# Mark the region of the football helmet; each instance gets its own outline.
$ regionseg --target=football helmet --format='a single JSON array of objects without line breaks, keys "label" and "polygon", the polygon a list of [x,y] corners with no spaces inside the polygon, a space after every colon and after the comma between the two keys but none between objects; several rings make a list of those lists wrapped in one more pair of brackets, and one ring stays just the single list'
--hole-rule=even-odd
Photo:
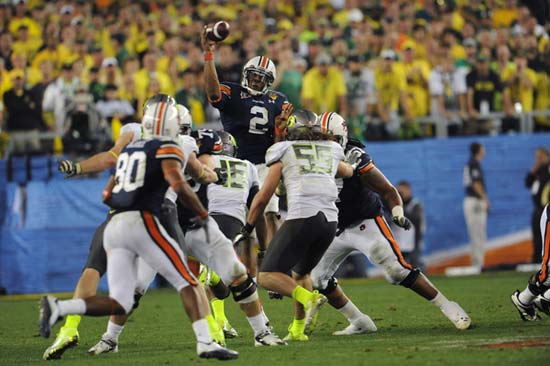
[{"label": "football helmet", "polygon": [[222,130],[223,131],[217,131],[217,132],[221,139],[222,143],[222,150],[218,154],[234,157],[236,156],[238,147],[235,138],[231,134],[227,132]]},{"label": "football helmet", "polygon": [[348,136],[348,131],[347,124],[343,117],[337,113],[333,112],[326,112],[318,116],[318,121],[324,134],[330,131],[335,138],[338,143],[343,147],[347,146]]},{"label": "football helmet", "polygon": [[[276,77],[276,68],[274,62],[269,58],[262,56],[256,56],[249,60],[245,65],[243,69],[241,84],[250,94],[255,96],[264,94],[270,87],[273,83]],[[263,82],[263,86],[260,91],[252,87],[251,82],[249,79],[254,76],[259,76],[258,82]]]},{"label": "football helmet", "polygon": [[193,125],[192,117],[190,112],[187,107],[182,104],[177,104],[176,106],[178,113],[179,134],[184,135],[190,135]]},{"label": "football helmet", "polygon": [[292,114],[289,118],[287,124],[287,128],[293,127],[292,126],[296,123],[304,123],[309,122],[307,121],[313,122],[317,121],[318,116],[313,112],[309,110],[305,109],[300,109]]},{"label": "football helmet", "polygon": [[149,99],[146,104],[143,117],[141,121],[144,139],[148,139],[164,137],[175,139],[179,132],[178,113],[174,99],[166,94],[157,94]]}]

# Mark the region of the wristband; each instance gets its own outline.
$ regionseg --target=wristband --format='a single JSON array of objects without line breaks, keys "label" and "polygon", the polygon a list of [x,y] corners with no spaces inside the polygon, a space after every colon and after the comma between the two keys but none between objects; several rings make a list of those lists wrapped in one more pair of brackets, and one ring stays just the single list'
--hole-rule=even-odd
[{"label": "wristband", "polygon": [[199,213],[198,217],[202,219],[206,219],[208,216],[208,211],[204,211],[201,213]]},{"label": "wristband", "polygon": [[243,226],[243,230],[250,234],[254,229],[254,225],[248,224],[250,223],[246,223],[244,227]]},{"label": "wristband", "polygon": [[118,154],[111,150],[109,150],[108,153],[110,153],[117,161],[118,159]]},{"label": "wristband", "polygon": [[76,163],[75,166],[76,175],[80,175],[82,173],[82,169],[80,163]]},{"label": "wristband", "polygon": [[204,61],[213,61],[214,59],[214,53],[211,51],[206,51],[208,52],[204,52]]},{"label": "wristband", "polygon": [[403,217],[404,215],[404,211],[402,206],[396,205],[398,206],[394,206],[391,211],[393,217]]},{"label": "wristband", "polygon": [[265,252],[267,251],[263,250],[259,250],[257,254],[257,258],[259,259],[263,259],[265,256]]}]

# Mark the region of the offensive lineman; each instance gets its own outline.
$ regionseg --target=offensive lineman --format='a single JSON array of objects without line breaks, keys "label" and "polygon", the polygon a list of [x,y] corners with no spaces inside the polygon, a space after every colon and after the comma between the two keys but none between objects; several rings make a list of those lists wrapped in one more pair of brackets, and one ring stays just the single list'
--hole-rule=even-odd
[{"label": "offensive lineman", "polygon": [[[438,307],[449,320],[459,329],[467,329],[470,325],[470,319],[467,313],[456,303],[448,300],[419,270],[414,268],[403,259],[400,249],[383,217],[383,206],[381,198],[387,201],[391,210],[393,221],[407,231],[412,223],[404,216],[401,198],[395,188],[375,165],[364,149],[364,145],[356,140],[348,140],[345,120],[338,113],[327,112],[319,115],[319,122],[323,130],[332,131],[334,136],[340,141],[347,154],[356,154],[360,156],[360,161],[352,178],[343,180],[343,188],[339,195],[338,234],[319,263],[313,270],[311,275],[314,287],[327,297],[330,304],[343,314],[351,324],[346,329],[334,333],[334,335],[350,335],[377,331],[371,318],[361,312],[345,295],[333,276],[339,266],[350,253],[357,250],[365,254],[371,262],[383,268],[388,279],[392,283],[401,285],[412,290]],[[315,325],[316,318],[307,318],[307,329],[309,333]]]},{"label": "offensive lineman", "polygon": [[[237,144],[240,148],[237,157],[251,162],[256,165],[262,183],[267,175],[267,167],[265,163],[265,155],[267,150],[273,143],[284,139],[287,121],[292,111],[292,106],[283,94],[269,89],[276,77],[276,70],[274,62],[267,57],[257,56],[249,60],[244,66],[241,84],[226,82],[220,84],[216,71],[214,60],[214,53],[216,42],[206,39],[206,26],[201,36],[201,42],[204,53],[204,73],[206,94],[211,104],[220,111],[221,119],[224,129],[235,137]],[[267,225],[267,242],[270,242],[278,228],[278,198],[273,194],[265,210]]]},{"label": "offensive lineman", "polygon": [[110,292],[110,296],[94,296],[86,298],[61,301],[52,296],[46,296],[41,299],[40,320],[40,334],[45,337],[49,336],[52,326],[58,321],[60,316],[71,314],[91,315],[128,314],[132,311],[134,303],[134,290],[136,286],[137,258],[141,257],[146,263],[164,276],[179,292],[185,310],[191,321],[197,341],[196,352],[200,358],[235,359],[239,353],[224,348],[212,341],[205,316],[209,313],[209,307],[202,301],[201,286],[189,270],[178,243],[168,234],[158,218],[166,191],[170,187],[177,193],[178,197],[198,214],[197,219],[203,227],[208,220],[208,213],[181,175],[184,156],[179,146],[173,140],[178,134],[177,111],[175,105],[163,101],[158,103],[153,116],[144,116],[142,123],[143,138],[127,145],[118,157],[115,184],[111,191],[104,193],[104,199],[115,211],[105,230],[104,236],[108,267],[107,272]]},{"label": "offensive lineman", "polygon": [[[327,299],[316,291],[312,292],[311,280],[308,275],[318,262],[334,237],[336,231],[338,211],[335,204],[338,194],[335,177],[352,177],[354,167],[344,162],[344,153],[342,147],[331,140],[331,135],[322,132],[319,127],[309,122],[304,123],[296,122],[288,131],[288,141],[276,143],[267,151],[266,162],[269,167],[269,171],[263,185],[253,201],[244,227],[234,240],[235,245],[251,234],[257,219],[262,213],[282,178],[286,189],[288,204],[288,213],[286,219],[268,247],[258,277],[259,284],[263,287],[295,300],[295,326],[301,326],[300,332],[295,332],[291,327],[285,340],[297,340],[295,333],[303,334],[306,316],[312,316]],[[292,277],[286,274],[292,269]]]}]

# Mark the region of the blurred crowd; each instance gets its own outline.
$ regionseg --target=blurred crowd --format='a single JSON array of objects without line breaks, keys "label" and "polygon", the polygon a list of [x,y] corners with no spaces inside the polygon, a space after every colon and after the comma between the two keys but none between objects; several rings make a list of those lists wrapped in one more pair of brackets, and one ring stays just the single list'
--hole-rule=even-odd
[{"label": "blurred crowd", "polygon": [[[45,130],[55,139],[49,149],[85,152],[99,148],[102,141],[115,138],[121,125],[141,117],[143,101],[157,92],[169,93],[189,108],[197,126],[219,118],[207,102],[203,87],[200,33],[204,25],[223,18],[231,24],[231,34],[216,51],[217,72],[221,81],[240,82],[243,64],[255,55],[266,55],[275,61],[278,73],[273,87],[284,93],[297,109],[303,107],[317,112],[336,111],[346,118],[354,135],[373,140],[423,137],[434,134],[434,120],[443,121],[450,135],[518,131],[520,114],[550,109],[550,54],[549,27],[538,23],[526,7],[513,0],[368,0],[268,0],[68,1],[15,0],[0,2],[0,93],[2,97],[0,151],[9,137],[12,151],[39,151],[45,148],[41,136]],[[535,130],[550,130],[550,116],[535,116]],[[494,112],[500,112],[496,125]]]}]

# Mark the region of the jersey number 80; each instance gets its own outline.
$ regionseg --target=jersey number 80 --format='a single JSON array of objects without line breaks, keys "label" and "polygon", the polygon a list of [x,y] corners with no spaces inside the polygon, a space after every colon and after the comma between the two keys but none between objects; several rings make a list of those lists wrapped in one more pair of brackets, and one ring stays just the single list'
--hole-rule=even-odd
[{"label": "jersey number 80", "polygon": [[145,152],[142,151],[132,152],[131,156],[125,152],[120,155],[117,162],[117,167],[115,175],[115,185],[112,192],[117,193],[123,190],[127,192],[133,191],[143,186],[144,182],[146,166],[146,161],[147,157]]}]

